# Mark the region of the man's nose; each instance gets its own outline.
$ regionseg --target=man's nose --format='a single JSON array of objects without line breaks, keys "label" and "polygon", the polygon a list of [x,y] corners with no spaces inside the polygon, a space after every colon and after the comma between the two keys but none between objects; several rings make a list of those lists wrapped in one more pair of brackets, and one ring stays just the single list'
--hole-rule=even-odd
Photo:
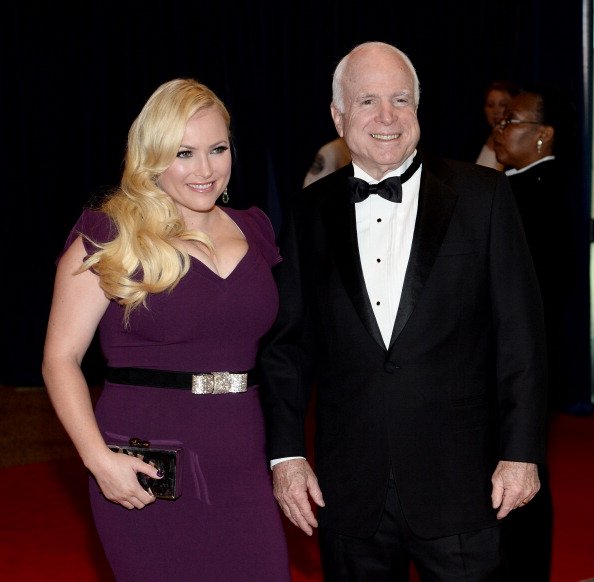
[{"label": "man's nose", "polygon": [[380,104],[378,114],[378,118],[382,123],[386,124],[390,124],[397,116],[396,108],[393,105],[385,103],[387,104]]}]

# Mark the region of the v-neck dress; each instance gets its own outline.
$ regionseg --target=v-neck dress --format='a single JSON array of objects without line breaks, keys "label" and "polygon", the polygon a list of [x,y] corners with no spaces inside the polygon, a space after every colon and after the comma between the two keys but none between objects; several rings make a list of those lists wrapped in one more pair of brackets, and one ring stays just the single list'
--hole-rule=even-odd
[{"label": "v-neck dress", "polygon": [[[183,495],[174,501],[160,499],[140,510],[128,510],[103,498],[94,479],[90,477],[90,497],[95,524],[117,581],[277,582],[290,581],[288,556],[280,512],[273,497],[269,467],[265,456],[264,425],[257,386],[250,387],[247,392],[215,395],[194,395],[188,390],[123,385],[106,382],[94,412],[105,440],[125,440],[134,435],[154,444],[180,444],[183,448]],[[249,250],[228,277],[221,278],[198,259],[192,258],[189,271],[172,291],[148,296],[147,306],[133,310],[128,329],[122,325],[123,308],[111,300],[99,326],[100,345],[109,367],[135,367],[188,372],[239,371],[254,369],[260,340],[273,323],[278,307],[278,294],[270,268],[281,260],[269,219],[259,208],[243,210],[224,209],[247,238]],[[81,234],[97,242],[111,240],[113,228],[107,216],[100,212],[85,210],[72,230],[66,248]],[[94,247],[85,241],[87,252],[92,253]]]}]

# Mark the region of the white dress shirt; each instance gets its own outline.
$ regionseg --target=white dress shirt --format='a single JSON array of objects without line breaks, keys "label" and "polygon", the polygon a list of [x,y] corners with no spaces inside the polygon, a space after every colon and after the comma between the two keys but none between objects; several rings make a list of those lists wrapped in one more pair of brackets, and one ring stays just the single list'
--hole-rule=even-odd
[{"label": "white dress shirt", "polygon": [[518,169],[512,168],[505,171],[506,176],[510,176],[522,173],[543,162],[550,160],[554,160],[556,156],[550,155],[542,158],[522,168]]},{"label": "white dress shirt", "polygon": [[[419,168],[412,177],[402,185],[403,194],[401,203],[393,203],[373,193],[365,200],[355,204],[357,237],[363,274],[369,298],[386,348],[389,344],[400,300],[411,248],[417,212],[421,172]],[[382,179],[402,174],[411,165],[413,154],[399,168],[384,175]],[[371,184],[378,182],[353,163],[355,177],[360,178]]]},{"label": "white dress shirt", "polygon": [[[368,295],[386,348],[388,348],[399,304],[410,253],[417,213],[421,173],[421,167],[402,186],[402,203],[391,202],[376,194],[372,194],[365,200],[355,204],[357,236],[363,274]],[[416,151],[398,168],[384,175],[382,179],[401,175],[411,164]],[[371,184],[379,183],[353,163],[355,177],[360,178]],[[287,457],[272,460],[270,464],[271,468],[279,462],[302,457]]]}]

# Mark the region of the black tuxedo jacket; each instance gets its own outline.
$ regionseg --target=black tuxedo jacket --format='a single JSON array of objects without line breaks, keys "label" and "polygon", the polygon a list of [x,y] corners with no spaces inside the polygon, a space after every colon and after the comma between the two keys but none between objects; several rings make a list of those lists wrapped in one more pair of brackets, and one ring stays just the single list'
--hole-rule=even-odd
[{"label": "black tuxedo jacket", "polygon": [[354,205],[348,202],[347,179],[354,172],[351,164],[310,185],[296,196],[278,237],[284,261],[275,267],[280,296],[279,315],[261,351],[262,391],[270,459],[306,454],[304,423],[312,384],[316,386],[315,470],[327,505],[318,512],[319,525],[351,536],[370,536],[378,526],[392,470],[406,519],[415,534],[428,539],[491,526],[497,522],[491,503],[491,477],[498,460],[541,462],[545,459],[546,356],[540,295],[525,236],[507,178],[502,173],[469,163],[424,159],[417,218],[402,295],[389,348],[384,346],[364,284],[358,249]]}]

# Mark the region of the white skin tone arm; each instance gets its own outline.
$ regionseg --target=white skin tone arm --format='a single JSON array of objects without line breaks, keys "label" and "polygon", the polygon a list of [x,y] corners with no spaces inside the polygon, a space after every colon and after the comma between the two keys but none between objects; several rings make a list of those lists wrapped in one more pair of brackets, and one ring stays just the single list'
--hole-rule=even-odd
[{"label": "white skin tone arm", "polygon": [[511,511],[526,504],[533,499],[540,488],[537,465],[532,463],[505,461],[499,461],[492,477],[492,502],[493,508],[498,509],[497,518],[502,519]]},{"label": "white skin tone arm", "polygon": [[[315,475],[308,462],[302,458],[279,462],[273,468],[274,495],[285,515],[293,524],[310,536],[318,524],[312,509],[309,498],[320,507],[324,507],[324,500]],[[502,519],[515,509],[525,505],[534,498],[540,487],[537,469],[537,465],[530,463],[506,461],[499,461],[492,478],[493,487],[492,494],[492,504],[494,509],[498,509],[497,518]]]},{"label": "white skin tone arm", "polygon": [[137,470],[157,478],[157,469],[135,457],[114,453],[108,449],[100,433],[93,410],[89,389],[81,369],[81,362],[91,342],[100,320],[110,303],[100,288],[97,275],[89,271],[74,275],[87,254],[80,236],[62,256],[58,264],[45,344],[42,371],[45,384],[56,413],[74,444],[84,464],[93,474],[106,498],[128,509],[141,508],[156,499],[141,487],[136,478]]},{"label": "white skin tone arm", "polygon": [[315,475],[308,462],[304,459],[299,458],[280,462],[273,467],[273,483],[274,495],[286,517],[310,537],[318,524],[309,501],[309,495],[318,506],[323,507],[325,503]]}]

